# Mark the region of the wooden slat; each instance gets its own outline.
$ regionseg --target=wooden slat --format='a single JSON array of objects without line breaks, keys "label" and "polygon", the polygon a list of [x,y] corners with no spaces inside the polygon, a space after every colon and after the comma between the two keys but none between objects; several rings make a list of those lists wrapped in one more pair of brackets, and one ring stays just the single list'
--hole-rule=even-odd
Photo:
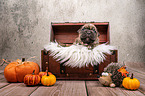
[{"label": "wooden slat", "polygon": [[143,94],[137,90],[134,91],[125,89],[124,88],[120,88],[116,87],[117,88],[109,88],[109,91],[113,92],[115,95],[116,96],[144,96],[144,94]]},{"label": "wooden slat", "polygon": [[0,80],[0,89],[10,84],[5,80],[7,79],[3,78],[1,79]]},{"label": "wooden slat", "polygon": [[50,87],[42,86],[39,87],[36,91],[31,94],[31,96],[87,96],[85,86],[85,81],[57,81],[55,85]]},{"label": "wooden slat", "polygon": [[86,81],[86,85],[88,90],[88,95],[91,96],[144,96],[144,94],[143,94],[137,90],[135,91],[125,90],[127,89],[117,87],[115,88],[105,87],[100,84],[99,81]]},{"label": "wooden slat", "polygon": [[38,86],[31,87],[27,87],[24,83],[13,83],[9,84],[9,85],[4,87],[0,89],[0,96],[27,96],[31,94]]},{"label": "wooden slat", "polygon": [[139,89],[137,89],[145,95],[145,84],[141,83]]},{"label": "wooden slat", "polygon": [[0,80],[4,78],[5,78],[4,75],[4,73],[0,73]]},{"label": "wooden slat", "polygon": [[87,91],[88,89],[88,95],[91,96],[114,96],[114,93],[111,92],[107,89],[110,87],[104,87],[98,82],[100,81],[86,81]]},{"label": "wooden slat", "polygon": [[[4,73],[2,72],[0,73],[0,89],[10,84],[7,82],[7,80],[5,79],[5,77],[4,77]],[[2,66],[1,66],[2,67]],[[3,70],[2,71],[3,71]]]},{"label": "wooden slat", "polygon": [[133,68],[135,70],[133,71],[138,71],[140,73],[145,74],[145,63],[139,63],[129,62],[125,62],[125,64],[126,64],[128,68]]}]

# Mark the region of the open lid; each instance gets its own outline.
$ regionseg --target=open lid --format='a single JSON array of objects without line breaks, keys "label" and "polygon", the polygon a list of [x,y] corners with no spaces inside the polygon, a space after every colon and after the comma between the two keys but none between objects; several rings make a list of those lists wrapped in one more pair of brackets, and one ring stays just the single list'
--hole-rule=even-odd
[{"label": "open lid", "polygon": [[72,22],[56,23],[57,22],[53,23],[52,21],[51,26],[51,41],[55,41],[55,39],[58,43],[65,44],[72,44],[78,36],[78,33],[77,32],[84,24],[89,23],[90,23],[95,25],[97,29],[100,34],[99,39],[99,43],[102,44],[100,43],[105,43],[110,41],[109,36],[109,22],[92,22],[94,23],[88,22],[82,23],[78,22],[77,24],[77,22],[73,23],[75,22],[71,23]]}]

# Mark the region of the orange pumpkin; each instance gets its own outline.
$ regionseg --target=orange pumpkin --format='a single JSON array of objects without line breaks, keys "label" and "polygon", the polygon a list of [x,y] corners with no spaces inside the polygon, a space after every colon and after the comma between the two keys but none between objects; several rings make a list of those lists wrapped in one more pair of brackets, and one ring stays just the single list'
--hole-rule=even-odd
[{"label": "orange pumpkin", "polygon": [[132,90],[135,90],[139,88],[140,84],[139,80],[135,78],[133,78],[133,72],[131,76],[132,77],[127,77],[123,79],[122,86],[123,84],[124,88]]},{"label": "orange pumpkin", "polygon": [[34,75],[35,69],[32,74],[29,74],[25,75],[24,80],[24,84],[29,85],[38,85],[40,83],[40,79],[41,79],[39,75],[35,75],[35,73]]},{"label": "orange pumpkin", "polygon": [[56,80],[56,79],[55,75],[51,74],[49,76],[48,71],[49,70],[45,70],[47,71],[47,75],[42,76],[41,81],[42,85],[46,86],[50,86],[55,84]]},{"label": "orange pumpkin", "polygon": [[7,81],[10,82],[23,82],[24,78],[25,75],[30,74],[34,71],[32,70],[35,70],[35,74],[38,74],[39,72],[39,65],[37,63],[28,61],[22,62],[22,61],[18,59],[16,62],[12,62],[7,65],[4,70],[4,75]]}]

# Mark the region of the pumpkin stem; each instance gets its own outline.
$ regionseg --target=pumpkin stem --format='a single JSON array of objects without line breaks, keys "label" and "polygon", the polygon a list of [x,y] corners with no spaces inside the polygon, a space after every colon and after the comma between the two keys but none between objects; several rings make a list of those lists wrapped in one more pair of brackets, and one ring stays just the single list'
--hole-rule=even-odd
[{"label": "pumpkin stem", "polygon": [[48,67],[46,67],[47,76],[49,76],[48,71]]},{"label": "pumpkin stem", "polygon": [[34,69],[32,75],[35,75],[35,71]]},{"label": "pumpkin stem", "polygon": [[25,60],[25,58],[22,58],[22,62],[26,61]]},{"label": "pumpkin stem", "polygon": [[133,79],[133,72],[130,78],[131,79]]}]

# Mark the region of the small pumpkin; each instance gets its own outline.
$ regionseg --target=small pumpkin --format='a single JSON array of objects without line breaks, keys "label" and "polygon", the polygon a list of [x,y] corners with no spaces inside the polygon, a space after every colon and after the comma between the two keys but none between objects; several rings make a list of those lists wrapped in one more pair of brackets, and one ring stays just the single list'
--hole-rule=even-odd
[{"label": "small pumpkin", "polygon": [[19,59],[18,58],[16,62],[12,62],[7,65],[4,70],[4,75],[7,81],[10,82],[23,82],[24,78],[25,75],[30,74],[34,71],[32,70],[35,70],[35,74],[38,74],[39,72],[39,65],[37,63],[28,61],[25,61],[25,59],[22,59],[22,61]]},{"label": "small pumpkin", "polygon": [[54,85],[56,81],[56,79],[55,75],[51,74],[48,73],[48,70],[45,71],[47,71],[47,75],[42,76],[41,81],[42,85],[49,86]]},{"label": "small pumpkin", "polygon": [[123,79],[122,86],[123,84],[124,88],[132,90],[135,90],[139,88],[140,84],[139,80],[135,78],[133,78],[133,72],[131,76],[132,77],[127,77]]},{"label": "small pumpkin", "polygon": [[35,73],[35,69],[32,74],[29,74],[25,75],[24,80],[24,84],[29,85],[38,85],[39,84],[41,79],[39,75],[35,75],[34,71]]}]

